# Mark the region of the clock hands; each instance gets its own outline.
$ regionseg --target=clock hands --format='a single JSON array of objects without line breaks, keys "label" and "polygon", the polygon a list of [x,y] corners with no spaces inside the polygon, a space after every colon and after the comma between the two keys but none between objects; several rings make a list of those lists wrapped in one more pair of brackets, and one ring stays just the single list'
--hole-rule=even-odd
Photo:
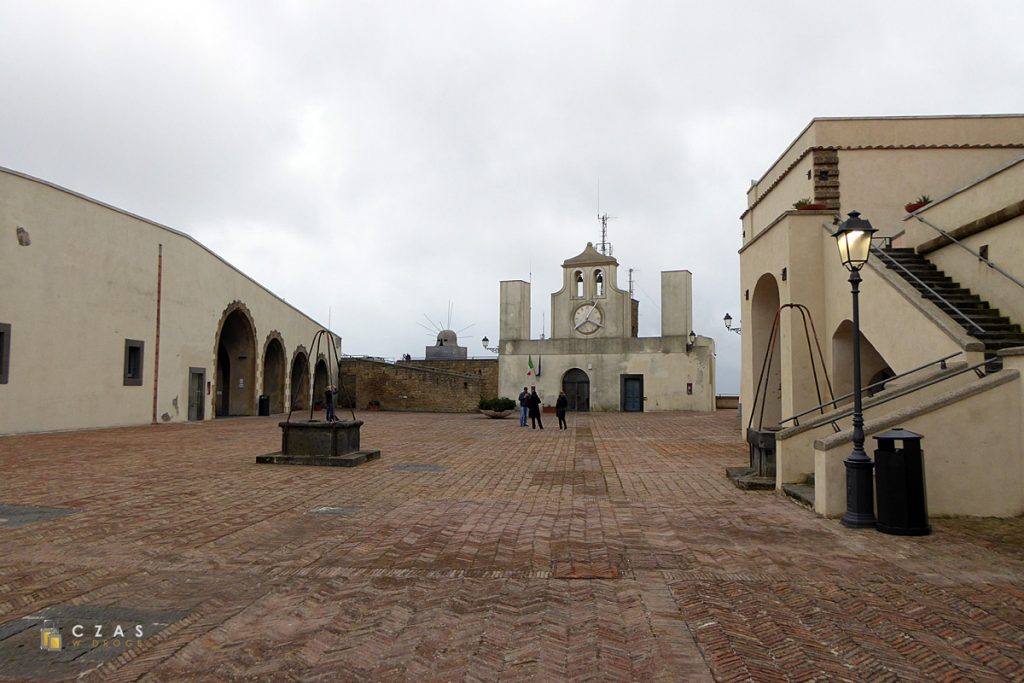
[{"label": "clock hands", "polygon": [[590,323],[598,328],[603,327],[602,323],[598,321],[592,320],[591,321],[591,317],[596,310],[596,304],[591,304],[590,310],[587,313],[586,317],[582,321],[575,325],[575,329],[579,330],[581,327],[587,323]]}]

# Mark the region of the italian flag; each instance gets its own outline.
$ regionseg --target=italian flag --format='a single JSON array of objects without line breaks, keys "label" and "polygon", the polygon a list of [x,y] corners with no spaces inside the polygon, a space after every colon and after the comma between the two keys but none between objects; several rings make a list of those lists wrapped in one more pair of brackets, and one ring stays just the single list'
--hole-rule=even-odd
[{"label": "italian flag", "polygon": [[530,355],[528,361],[528,366],[527,377],[534,376],[534,364],[532,359],[532,355]]}]

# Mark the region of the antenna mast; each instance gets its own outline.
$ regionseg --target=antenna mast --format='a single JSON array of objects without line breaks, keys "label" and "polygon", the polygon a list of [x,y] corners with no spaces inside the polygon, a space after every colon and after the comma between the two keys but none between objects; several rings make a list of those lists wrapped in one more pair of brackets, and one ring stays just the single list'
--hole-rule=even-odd
[{"label": "antenna mast", "polygon": [[630,299],[634,298],[634,281],[633,277],[634,269],[629,267],[628,272],[628,290]]},{"label": "antenna mast", "polygon": [[599,250],[603,255],[612,256],[613,250],[611,243],[607,239],[607,221],[616,217],[606,214],[599,214],[598,218],[601,222],[601,242],[598,244]]}]

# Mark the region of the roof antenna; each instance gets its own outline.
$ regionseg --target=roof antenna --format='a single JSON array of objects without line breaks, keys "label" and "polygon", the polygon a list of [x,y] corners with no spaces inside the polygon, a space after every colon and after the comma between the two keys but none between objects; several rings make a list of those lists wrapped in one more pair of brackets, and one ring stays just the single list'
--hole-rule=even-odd
[{"label": "roof antenna", "polygon": [[607,240],[607,224],[608,220],[617,218],[606,214],[599,214],[598,218],[601,222],[601,240],[598,245],[600,253],[607,256],[611,256],[613,252],[612,244]]}]

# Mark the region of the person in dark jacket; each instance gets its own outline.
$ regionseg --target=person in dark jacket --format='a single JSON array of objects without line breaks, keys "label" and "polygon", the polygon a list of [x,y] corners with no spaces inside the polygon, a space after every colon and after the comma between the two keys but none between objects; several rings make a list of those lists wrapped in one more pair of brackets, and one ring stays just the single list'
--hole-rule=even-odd
[{"label": "person in dark jacket", "polygon": [[524,387],[518,398],[520,410],[520,426],[523,427],[527,426],[527,422],[529,406],[529,392],[526,387]]},{"label": "person in dark jacket", "polygon": [[324,396],[325,398],[325,421],[330,422],[337,421],[335,410],[334,398],[335,394],[335,387],[331,385],[325,388]]},{"label": "person in dark jacket", "polygon": [[535,387],[531,387],[530,394],[528,400],[528,410],[532,428],[535,429],[539,426],[543,431],[543,426],[541,418],[541,400],[536,391]]},{"label": "person in dark jacket", "polygon": [[564,391],[560,392],[555,406],[556,408],[556,413],[559,423],[559,430],[567,429],[567,424],[565,418],[568,401]]}]

